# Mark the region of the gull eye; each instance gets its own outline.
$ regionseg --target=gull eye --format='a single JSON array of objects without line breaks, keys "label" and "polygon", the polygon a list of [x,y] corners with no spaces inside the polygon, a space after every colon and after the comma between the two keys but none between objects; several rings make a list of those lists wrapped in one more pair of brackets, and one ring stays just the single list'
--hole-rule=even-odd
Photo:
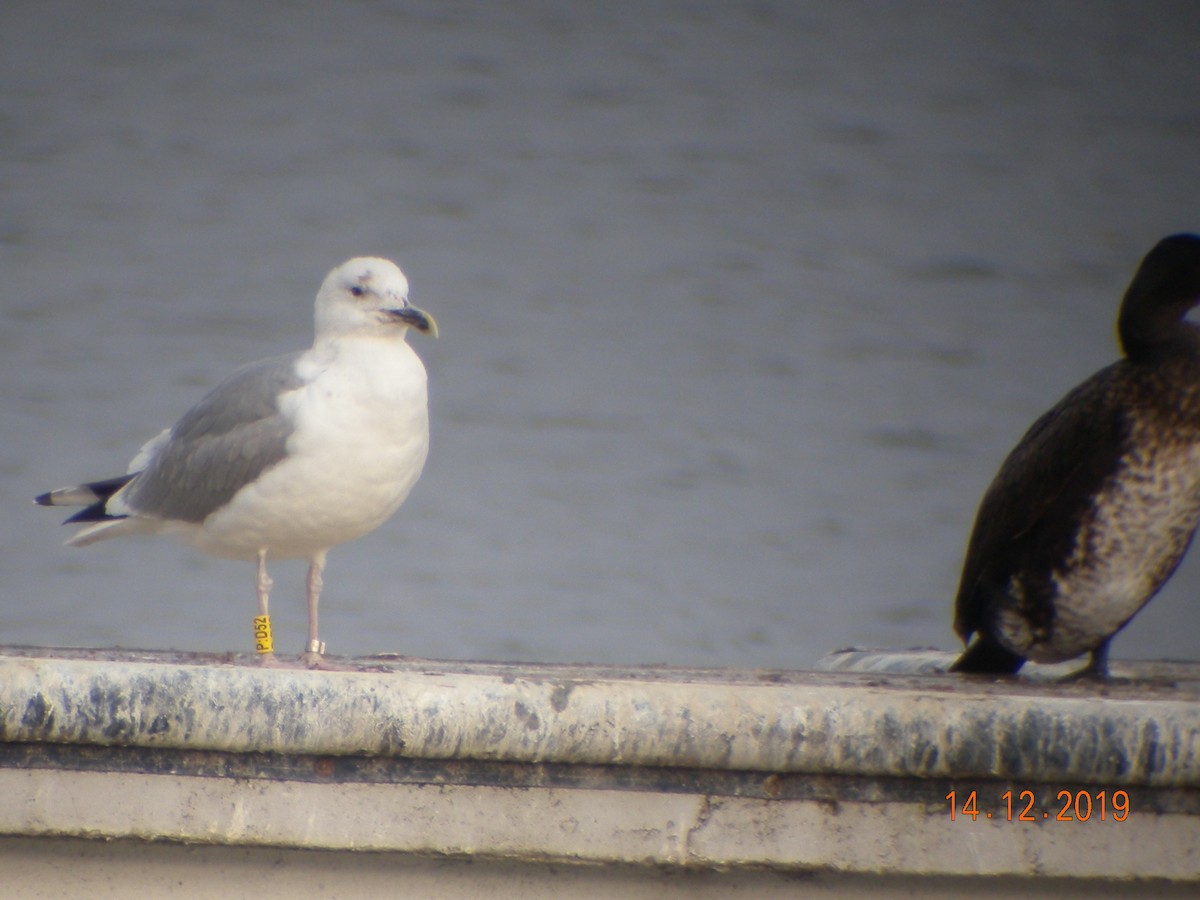
[{"label": "gull eye", "polygon": [[356,297],[360,297],[364,296],[366,292],[364,288],[360,285],[353,285],[350,289],[351,294]]}]

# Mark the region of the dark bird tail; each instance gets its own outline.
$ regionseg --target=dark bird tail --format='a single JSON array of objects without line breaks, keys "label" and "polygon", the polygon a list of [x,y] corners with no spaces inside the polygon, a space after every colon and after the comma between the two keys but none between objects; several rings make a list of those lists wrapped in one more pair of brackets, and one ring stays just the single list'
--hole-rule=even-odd
[{"label": "dark bird tail", "polygon": [[950,667],[948,671],[983,674],[1015,674],[1025,662],[1025,658],[1011,652],[990,639],[979,636]]}]

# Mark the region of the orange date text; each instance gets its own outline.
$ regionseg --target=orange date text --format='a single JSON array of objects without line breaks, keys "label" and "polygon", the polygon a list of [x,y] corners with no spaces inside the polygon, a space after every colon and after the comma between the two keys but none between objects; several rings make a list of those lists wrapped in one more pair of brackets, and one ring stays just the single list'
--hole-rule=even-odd
[{"label": "orange date text", "polygon": [[1008,790],[1000,794],[992,809],[980,805],[979,791],[973,790],[967,792],[951,791],[944,797],[948,803],[951,821],[966,817],[975,822],[979,818],[1021,822],[1052,821],[1070,821],[1085,822],[1091,820],[1125,822],[1130,814],[1130,799],[1126,790],[1058,790],[1053,804],[1038,805],[1034,790],[1025,789],[1020,791]]}]

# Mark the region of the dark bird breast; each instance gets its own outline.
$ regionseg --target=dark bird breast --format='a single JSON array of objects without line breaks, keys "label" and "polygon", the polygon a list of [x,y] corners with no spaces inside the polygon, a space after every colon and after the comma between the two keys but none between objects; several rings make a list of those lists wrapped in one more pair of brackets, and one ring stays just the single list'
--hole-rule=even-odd
[{"label": "dark bird breast", "polygon": [[1009,653],[1043,662],[1065,661],[1092,650],[1122,627],[1159,589],[1181,561],[1200,517],[1200,361],[1186,355],[1148,369],[1124,360],[1097,373],[1037,421],[1006,460],[979,507],[956,602],[955,630],[965,639],[976,632],[992,637]]},{"label": "dark bird breast", "polygon": [[1200,332],[1183,318],[1200,300],[1200,236],[1176,234],[1159,242],[1142,262],[1122,302],[1117,324],[1126,357],[1083,382],[1034,423],[1005,461],[981,502],[969,542],[955,608],[955,631],[972,644],[952,668],[959,671],[1016,672],[1026,659],[1057,663],[1092,652],[1091,672],[1104,675],[1108,642],[1165,583],[1185,555],[1200,518]]}]

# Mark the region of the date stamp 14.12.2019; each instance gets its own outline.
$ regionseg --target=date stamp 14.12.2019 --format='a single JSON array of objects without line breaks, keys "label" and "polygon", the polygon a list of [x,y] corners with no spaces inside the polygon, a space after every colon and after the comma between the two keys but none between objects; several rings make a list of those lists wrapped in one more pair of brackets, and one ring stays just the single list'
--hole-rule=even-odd
[{"label": "date stamp 14.12.2019", "polygon": [[1130,799],[1126,790],[1059,790],[1050,804],[1048,794],[1045,802],[1039,804],[1036,792],[1029,789],[1017,791],[1011,789],[1003,792],[990,805],[985,797],[981,805],[981,792],[977,790],[963,792],[952,790],[946,795],[951,822],[963,819],[974,821],[994,819],[1004,821],[1029,822],[1046,821],[1069,822],[1106,821],[1125,822],[1130,814]]}]

